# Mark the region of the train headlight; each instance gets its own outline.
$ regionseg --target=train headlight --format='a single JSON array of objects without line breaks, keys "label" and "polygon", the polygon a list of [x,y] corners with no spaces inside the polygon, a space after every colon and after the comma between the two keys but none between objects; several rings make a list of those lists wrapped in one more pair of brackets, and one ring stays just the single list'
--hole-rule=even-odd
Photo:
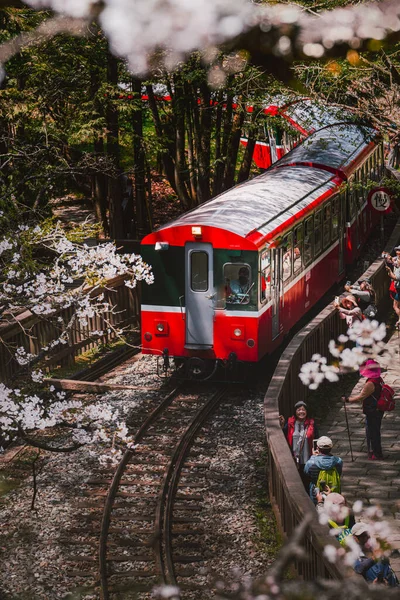
[{"label": "train headlight", "polygon": [[152,336],[150,332],[146,332],[144,335],[144,339],[148,342],[150,342],[152,340]]},{"label": "train headlight", "polygon": [[231,325],[230,332],[230,338],[231,340],[240,341],[244,341],[245,339],[246,329],[246,325],[241,323],[234,323]]},{"label": "train headlight", "polygon": [[169,326],[167,321],[165,320],[161,320],[158,319],[154,320],[154,331],[156,336],[168,336],[169,334]]}]

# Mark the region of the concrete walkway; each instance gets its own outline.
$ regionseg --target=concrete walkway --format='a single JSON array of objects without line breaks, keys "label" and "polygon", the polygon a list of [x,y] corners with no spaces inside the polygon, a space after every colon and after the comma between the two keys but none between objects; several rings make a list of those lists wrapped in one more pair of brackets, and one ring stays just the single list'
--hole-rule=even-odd
[{"label": "concrete walkway", "polygon": [[[354,462],[351,461],[351,457],[343,404],[340,398],[335,401],[327,421],[321,427],[322,433],[331,437],[334,443],[333,453],[343,458],[344,464],[342,482],[342,492],[351,506],[356,500],[361,500],[365,506],[372,505],[380,505],[384,514],[384,520],[388,521],[392,531],[389,541],[393,549],[400,549],[400,338],[396,330],[387,344],[392,354],[391,358],[378,359],[383,370],[383,379],[396,390],[396,408],[393,412],[384,414],[381,431],[383,452],[386,459],[381,461],[368,461],[367,454],[364,420],[360,403],[346,403]],[[391,558],[391,564],[396,573],[400,575],[400,556]],[[366,380],[361,378],[352,393],[358,392]]]}]

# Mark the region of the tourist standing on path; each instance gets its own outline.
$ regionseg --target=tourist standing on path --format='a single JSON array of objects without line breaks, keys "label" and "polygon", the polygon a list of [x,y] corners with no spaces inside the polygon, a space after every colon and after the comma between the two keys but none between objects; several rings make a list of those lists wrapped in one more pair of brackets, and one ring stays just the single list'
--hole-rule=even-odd
[{"label": "tourist standing on path", "polygon": [[306,488],[308,488],[308,479],[304,475],[304,466],[312,454],[313,450],[313,440],[319,437],[314,420],[308,417],[306,402],[300,401],[294,405],[295,414],[289,418],[284,425],[284,419],[281,415],[280,419],[284,434],[287,440],[301,477]]},{"label": "tourist standing on path", "polygon": [[382,460],[383,456],[381,444],[381,425],[383,416],[383,412],[378,410],[377,405],[382,389],[381,369],[378,362],[373,359],[369,359],[359,368],[360,376],[368,378],[360,393],[345,399],[349,402],[355,402],[362,401],[363,411],[365,415],[366,434],[368,455],[368,460]]},{"label": "tourist standing on path", "polygon": [[340,493],[340,478],[342,473],[343,463],[341,458],[331,454],[333,444],[331,439],[326,436],[322,436],[316,441],[317,448],[307,462],[304,468],[304,474],[310,478],[310,496],[314,503],[317,504],[317,495],[319,491],[317,484],[322,473],[324,477],[324,483],[327,484],[331,491]]}]

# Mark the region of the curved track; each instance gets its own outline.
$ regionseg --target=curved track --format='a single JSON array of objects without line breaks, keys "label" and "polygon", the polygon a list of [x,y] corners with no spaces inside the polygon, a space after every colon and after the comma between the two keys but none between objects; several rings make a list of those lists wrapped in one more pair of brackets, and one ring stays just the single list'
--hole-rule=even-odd
[{"label": "curved track", "polygon": [[[107,494],[102,521],[99,550],[99,568],[101,595],[102,600],[111,600],[123,591],[149,592],[155,583],[176,584],[176,573],[190,578],[191,570],[181,571],[181,565],[188,565],[201,562],[201,556],[192,553],[199,546],[195,537],[203,531],[198,526],[200,519],[196,516],[202,496],[197,491],[203,486],[198,480],[198,473],[206,466],[200,462],[186,462],[187,456],[202,426],[225,396],[229,388],[225,387],[205,396],[183,390],[182,386],[177,386],[148,416],[136,434],[134,445],[126,451],[117,468]],[[177,550],[172,541],[178,538],[180,543]],[[181,477],[183,467],[186,473]]]}]

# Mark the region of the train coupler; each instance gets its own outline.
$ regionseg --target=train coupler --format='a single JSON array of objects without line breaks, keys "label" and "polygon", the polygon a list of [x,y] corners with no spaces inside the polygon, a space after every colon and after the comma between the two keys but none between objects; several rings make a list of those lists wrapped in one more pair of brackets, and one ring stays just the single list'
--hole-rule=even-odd
[{"label": "train coupler", "polygon": [[169,354],[169,350],[166,348],[165,348],[162,355],[163,357],[163,369],[164,373],[167,373],[169,371],[170,367]]}]

